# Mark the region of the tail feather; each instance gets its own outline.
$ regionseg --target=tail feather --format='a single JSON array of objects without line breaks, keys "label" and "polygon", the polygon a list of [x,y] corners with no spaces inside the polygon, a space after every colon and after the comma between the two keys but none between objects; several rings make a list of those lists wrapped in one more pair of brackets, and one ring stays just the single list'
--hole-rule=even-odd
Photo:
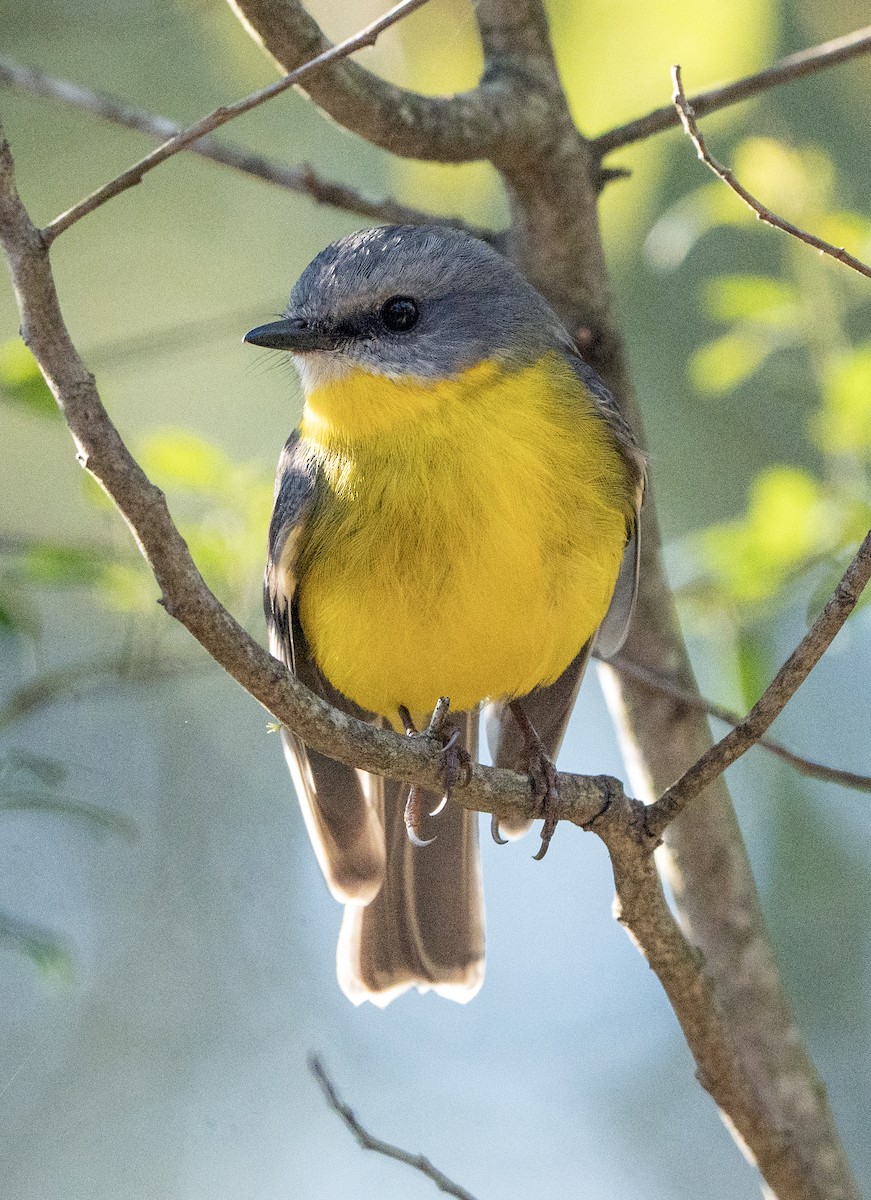
[{"label": "tail feather", "polygon": [[[368,1000],[382,1007],[410,987],[428,990],[461,1003],[470,1000],[482,986],[484,971],[484,911],[476,815],[450,803],[436,818],[427,818],[420,834],[436,840],[426,847],[413,847],[407,836],[403,818],[407,787],[392,780],[372,780],[371,797],[384,814],[387,865],[385,879],[377,895],[367,904],[347,903],[337,949],[337,972],[341,989],[356,1004]],[[466,745],[474,754],[477,738],[477,714],[462,716]],[[436,808],[439,798],[433,795],[425,810]]]}]

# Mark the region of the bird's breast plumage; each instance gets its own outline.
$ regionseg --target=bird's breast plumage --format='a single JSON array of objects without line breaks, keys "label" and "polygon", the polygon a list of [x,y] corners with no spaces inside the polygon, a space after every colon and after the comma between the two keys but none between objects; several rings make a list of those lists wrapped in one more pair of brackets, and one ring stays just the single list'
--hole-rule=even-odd
[{"label": "bird's breast plumage", "polygon": [[303,443],[317,465],[321,483],[301,541],[296,567],[300,620],[319,667],[336,688],[363,707],[394,719],[399,704],[420,715],[430,711],[440,695],[449,695],[454,709],[468,709],[482,699],[520,696],[557,678],[604,617],[613,591],[633,507],[633,484],[614,437],[568,361],[556,351],[521,369],[487,361],[447,381],[422,381],[354,371],[309,394],[301,428]]}]

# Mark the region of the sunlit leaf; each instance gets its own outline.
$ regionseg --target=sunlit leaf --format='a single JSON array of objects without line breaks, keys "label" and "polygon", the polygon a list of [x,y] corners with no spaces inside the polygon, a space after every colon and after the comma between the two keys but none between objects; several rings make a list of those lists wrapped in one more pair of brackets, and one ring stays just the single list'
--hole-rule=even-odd
[{"label": "sunlit leaf", "polygon": [[813,220],[831,209],[834,190],[834,167],[828,155],[817,147],[809,146],[795,148],[773,138],[753,137],[744,140],[736,149],[733,162],[735,173],[743,185],[771,211],[800,225]]},{"label": "sunlit leaf", "polygon": [[752,332],[729,332],[699,348],[691,357],[688,363],[688,372],[693,385],[701,394],[724,394],[752,376],[769,354],[772,348]]},{"label": "sunlit leaf", "polygon": [[[583,131],[592,135],[670,101],[670,63],[684,63],[684,81],[690,93],[714,82],[750,73],[768,62],[776,27],[775,6],[767,0],[734,0],[730,4],[705,5],[703,19],[696,0],[664,0],[657,4],[654,21],[647,0],[623,0],[618,4],[581,5],[574,0],[552,0],[549,9],[558,63],[574,117]],[[689,173],[695,165],[702,179],[704,168],[695,163],[689,139],[675,138],[657,145],[653,140],[626,149],[613,157],[613,165],[628,165],[635,173],[633,180],[608,187],[602,205],[606,234],[615,249],[643,231],[658,190],[657,185],[672,156],[682,155]],[[735,112],[725,112],[708,119],[708,130],[722,128],[735,120]]]},{"label": "sunlit leaf", "polygon": [[847,250],[858,257],[863,257],[871,251],[871,219],[854,212],[842,211],[824,214],[816,226],[815,231],[820,237],[834,245]]},{"label": "sunlit leaf", "polygon": [[833,536],[824,494],[820,484],[805,472],[791,467],[777,466],[764,471],[754,482],[745,519],[710,528],[702,537],[702,552],[709,566],[732,597],[739,601],[758,601],[777,592],[790,571],[831,544]]},{"label": "sunlit leaf", "polygon": [[225,487],[232,470],[232,463],[220,448],[191,432],[184,430],[165,430],[148,435],[140,444],[140,462],[147,474],[162,488],[183,490],[208,494],[219,492]]},{"label": "sunlit leaf", "polygon": [[817,442],[826,452],[836,454],[858,454],[871,451],[871,343],[866,343],[856,349],[833,360],[827,370],[824,382],[823,408],[812,419],[811,428]]},{"label": "sunlit leaf", "polygon": [[705,287],[705,302],[710,315],[716,319],[727,322],[749,320],[778,328],[792,326],[796,322],[799,297],[795,288],[780,280],[767,276],[745,275],[725,275],[710,280]]},{"label": "sunlit leaf", "polygon": [[724,226],[746,225],[753,226],[756,219],[746,206],[738,203],[723,185],[706,183],[683,196],[665,210],[653,225],[644,242],[644,253],[651,266],[661,271],[670,271],[679,267],[696,243],[712,229]]},{"label": "sunlit leaf", "polygon": [[101,597],[111,607],[121,612],[156,611],[157,585],[145,566],[133,560],[129,563],[120,562],[108,564],[102,568],[98,584]]},{"label": "sunlit leaf", "polygon": [[23,341],[16,337],[0,345],[0,398],[20,406],[36,415],[56,418],[60,415],[57,404],[42,376],[33,355]]}]

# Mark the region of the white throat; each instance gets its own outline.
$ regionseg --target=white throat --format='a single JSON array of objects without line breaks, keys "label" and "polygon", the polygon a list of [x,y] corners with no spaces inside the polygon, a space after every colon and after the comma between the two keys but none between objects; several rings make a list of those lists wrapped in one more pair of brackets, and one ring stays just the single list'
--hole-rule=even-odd
[{"label": "white throat", "polygon": [[294,354],[293,359],[301,380],[305,395],[309,395],[313,391],[336,383],[347,377],[353,369],[353,365],[345,355],[330,351],[322,352],[311,351],[304,354]]}]

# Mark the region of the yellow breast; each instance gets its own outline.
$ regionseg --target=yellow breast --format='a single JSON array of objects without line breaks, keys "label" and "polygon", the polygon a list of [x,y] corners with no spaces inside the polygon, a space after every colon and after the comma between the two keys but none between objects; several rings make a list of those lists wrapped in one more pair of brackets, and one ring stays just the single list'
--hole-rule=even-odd
[{"label": "yellow breast", "polygon": [[621,558],[632,504],[628,473],[610,432],[568,364],[556,353],[514,372],[488,361],[449,381],[394,380],[357,371],[309,394],[302,424],[302,437],[321,466],[326,486],[304,536],[296,568],[301,622],[318,664],[335,687],[363,707],[393,718],[402,703],[414,714],[427,714],[441,694],[449,696],[454,710],[467,709],[483,699],[516,697],[555,680],[602,620],[609,604]]}]

